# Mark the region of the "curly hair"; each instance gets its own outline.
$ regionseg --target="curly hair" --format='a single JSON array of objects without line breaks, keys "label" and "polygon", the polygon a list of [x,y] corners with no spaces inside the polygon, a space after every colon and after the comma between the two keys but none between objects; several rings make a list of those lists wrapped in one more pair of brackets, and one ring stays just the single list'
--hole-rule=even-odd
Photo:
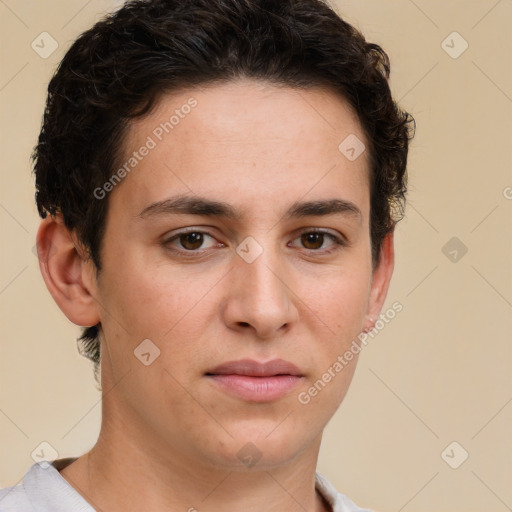
[{"label": "curly hair", "polygon": [[[389,88],[390,61],[387,54],[379,45],[367,42],[358,30],[340,18],[325,0],[132,0],[79,36],[66,53],[50,82],[41,131],[33,155],[37,206],[40,216],[61,214],[67,228],[74,231],[100,273],[101,269],[100,252],[109,200],[97,200],[92,193],[112,176],[125,132],[131,120],[149,114],[164,93],[189,86],[220,83],[244,77],[300,89],[322,86],[340,94],[354,109],[367,137],[370,167],[370,229],[373,265],[378,262],[383,239],[403,216],[407,183],[406,167],[409,141],[414,137],[415,119],[396,104]],[[97,382],[100,362],[99,324],[84,329],[78,341],[80,353],[93,361]]]}]

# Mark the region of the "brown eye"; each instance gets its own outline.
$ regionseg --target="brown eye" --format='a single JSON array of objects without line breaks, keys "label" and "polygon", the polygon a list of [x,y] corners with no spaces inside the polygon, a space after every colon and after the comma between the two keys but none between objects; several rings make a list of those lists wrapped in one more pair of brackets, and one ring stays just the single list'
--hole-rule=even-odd
[{"label": "brown eye", "polygon": [[314,228],[308,231],[304,231],[293,241],[289,243],[289,246],[294,246],[309,252],[311,254],[316,254],[319,256],[331,254],[348,246],[344,238],[328,231],[316,229]]},{"label": "brown eye", "polygon": [[305,248],[313,250],[321,248],[323,244],[324,240],[324,233],[319,233],[311,232],[309,233],[305,233],[301,235],[301,242]]},{"label": "brown eye", "polygon": [[216,240],[216,238],[206,232],[190,230],[179,232],[167,239],[162,241],[165,248],[171,251],[176,255],[180,255],[184,257],[193,256],[198,256],[203,255],[215,248],[221,248],[225,246]]},{"label": "brown eye", "polygon": [[190,250],[194,250],[200,248],[204,241],[203,233],[195,232],[189,232],[191,233],[186,233],[179,236],[179,240],[181,245],[184,249]]}]

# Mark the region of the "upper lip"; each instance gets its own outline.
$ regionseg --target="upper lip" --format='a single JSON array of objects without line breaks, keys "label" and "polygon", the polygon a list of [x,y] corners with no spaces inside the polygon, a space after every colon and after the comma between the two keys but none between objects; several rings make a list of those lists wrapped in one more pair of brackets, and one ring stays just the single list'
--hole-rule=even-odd
[{"label": "upper lip", "polygon": [[281,375],[287,375],[302,376],[302,372],[293,364],[283,359],[275,359],[265,362],[260,362],[248,359],[242,359],[244,360],[230,361],[222,364],[207,372],[207,375],[229,375],[233,374],[245,376],[266,377]]}]

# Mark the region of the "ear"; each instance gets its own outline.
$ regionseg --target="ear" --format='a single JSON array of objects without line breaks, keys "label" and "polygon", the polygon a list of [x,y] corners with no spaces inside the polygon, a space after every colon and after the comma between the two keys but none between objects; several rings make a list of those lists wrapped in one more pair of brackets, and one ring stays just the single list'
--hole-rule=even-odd
[{"label": "ear", "polygon": [[80,326],[92,326],[99,323],[98,307],[95,298],[95,267],[92,261],[88,259],[65,225],[62,216],[59,214],[55,216],[49,216],[42,221],[38,230],[36,242],[40,268],[44,281],[54,300],[70,321]]},{"label": "ear", "polygon": [[379,262],[373,271],[368,308],[365,321],[364,330],[366,332],[372,330],[377,320],[380,313],[386,297],[393,272],[394,266],[394,230],[385,236],[382,243],[380,253],[380,258]]}]

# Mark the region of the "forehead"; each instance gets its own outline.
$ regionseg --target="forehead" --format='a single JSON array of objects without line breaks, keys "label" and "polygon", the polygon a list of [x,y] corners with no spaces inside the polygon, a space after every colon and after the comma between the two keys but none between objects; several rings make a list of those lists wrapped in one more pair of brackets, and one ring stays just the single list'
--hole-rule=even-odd
[{"label": "forehead", "polygon": [[368,151],[363,151],[357,159],[347,158],[345,141],[359,141],[358,151],[368,144],[356,113],[340,95],[324,88],[296,89],[248,79],[186,89],[164,95],[150,114],[131,123],[125,136],[120,154],[119,167],[125,165],[129,171],[115,192],[130,198],[130,203],[142,208],[150,202],[162,200],[168,192],[207,195],[250,204],[265,199],[284,200],[288,193],[309,194],[308,200],[338,190],[352,195],[351,200],[365,203],[368,190]]}]

